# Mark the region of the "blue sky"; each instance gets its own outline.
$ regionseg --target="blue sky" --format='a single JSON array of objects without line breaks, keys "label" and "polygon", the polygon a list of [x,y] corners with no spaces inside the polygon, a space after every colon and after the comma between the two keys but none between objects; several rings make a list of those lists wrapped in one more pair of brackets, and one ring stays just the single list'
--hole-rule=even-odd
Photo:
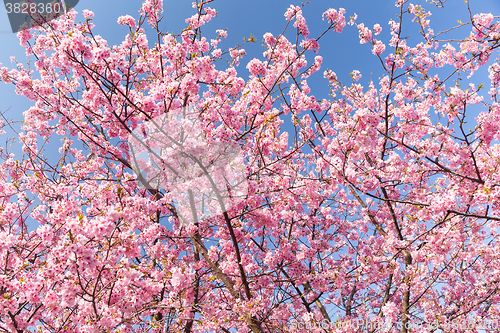
[{"label": "blue sky", "polygon": [[[264,33],[270,32],[276,35],[280,34],[286,24],[284,13],[289,6],[292,0],[252,0],[252,2],[228,0],[216,0],[208,5],[218,10],[218,16],[201,29],[207,39],[214,38],[216,29],[228,29],[228,38],[218,45],[222,48],[227,49],[243,42],[243,37],[255,36],[256,42],[244,45],[248,55],[241,60],[241,65],[237,68],[239,75],[246,79],[250,75],[244,65],[254,57],[262,58],[263,47],[261,41]],[[363,76],[360,81],[365,87],[371,76],[376,82],[382,73],[379,59],[372,54],[370,45],[359,43],[357,27],[347,25],[341,35],[332,31],[320,40],[319,55],[323,56],[322,70],[307,80],[312,92],[319,99],[328,98],[328,85],[322,74],[325,69],[333,69],[344,84],[351,82],[350,73],[354,70],[359,70]],[[303,11],[313,38],[321,34],[328,25],[320,16],[328,8],[346,8],[346,20],[356,12],[358,16],[357,22],[371,28],[378,22],[382,27],[382,32],[377,38],[388,44],[390,37],[388,23],[391,18],[397,19],[398,8],[394,6],[394,0],[312,0]],[[128,28],[117,24],[117,17],[128,14],[138,18],[138,11],[141,5],[141,1],[81,0],[75,8],[79,12],[77,19],[83,19],[81,13],[84,8],[94,12],[94,33],[100,35],[107,40],[109,45],[120,44],[128,32]],[[460,0],[450,0],[445,3],[445,9],[437,9],[433,4],[420,0],[415,1],[432,12],[431,25],[436,32],[457,24],[458,19],[464,22],[470,20],[466,4]],[[0,63],[9,68],[14,68],[9,58],[14,55],[19,62],[27,63],[24,49],[15,34],[11,32],[6,12],[0,10]],[[177,33],[187,26],[184,19],[195,14],[191,0],[174,1],[164,0],[164,17],[160,26],[162,30]],[[13,86],[0,82],[0,112],[9,119],[19,121],[23,119],[22,113],[34,104],[25,97],[16,95]],[[500,15],[500,0],[470,0],[470,5],[473,13],[490,12],[496,15]],[[407,20],[403,25],[403,36],[409,36],[409,45],[414,45],[421,40],[415,28],[416,24]],[[486,67],[471,79],[477,84],[488,83]],[[14,133],[5,128],[7,134],[0,136],[0,146],[4,147],[7,137],[12,137]],[[445,36],[451,38],[458,34],[462,39],[469,31],[464,29]],[[13,151],[19,160],[22,154],[19,145],[14,145]],[[290,26],[287,36],[294,41],[294,28]],[[219,69],[224,69],[225,61],[221,60],[218,65]],[[390,51],[389,45],[382,55],[385,57]],[[311,61],[315,54],[310,52],[307,59]],[[476,109],[470,116],[475,117],[480,109]],[[469,126],[474,127],[474,120],[470,118]],[[53,144],[59,145],[58,139],[53,139]],[[13,125],[19,130],[20,123]],[[155,40],[150,36],[150,41]]]},{"label": "blue sky", "polygon": [[[260,42],[264,33],[270,32],[276,35],[280,33],[286,23],[283,14],[293,0],[254,0],[250,1],[217,0],[208,5],[218,10],[218,16],[202,29],[208,38],[215,36],[215,29],[228,29],[228,38],[220,45],[226,49],[241,42],[243,37],[255,36],[257,43],[245,45],[248,56],[243,59],[238,71],[245,78],[249,76],[244,64],[253,57],[261,57],[264,50]],[[346,26],[342,34],[330,33],[321,41],[319,53],[324,59],[322,70],[329,68],[335,71],[341,81],[349,82],[349,73],[355,69],[360,70],[363,75],[361,82],[365,84],[373,72],[373,80],[380,76],[380,65],[377,58],[371,54],[371,46],[359,44],[357,28],[353,26]],[[304,15],[308,23],[312,37],[318,36],[328,24],[320,19],[322,12],[329,8],[345,8],[347,18],[357,12],[359,22],[364,22],[366,27],[370,27],[379,22],[383,29],[379,39],[388,41],[389,33],[387,24],[390,18],[396,19],[397,9],[394,5],[394,0],[313,0],[304,7]],[[95,32],[107,40],[110,45],[119,44],[127,32],[127,28],[117,25],[116,20],[121,15],[128,14],[137,17],[141,1],[81,0],[75,8],[80,14],[84,8],[94,11]],[[459,20],[468,21],[468,12],[463,0],[446,1],[444,10],[437,10],[433,4],[418,0],[414,3],[421,3],[432,12],[431,23],[436,31],[454,24]],[[19,62],[26,62],[26,56],[15,34],[11,33],[6,12],[0,10],[0,63],[11,68],[10,57],[15,55]],[[161,26],[164,31],[178,32],[187,26],[184,19],[194,14],[190,0],[175,1],[164,0],[164,18]],[[0,84],[0,112],[9,109],[6,116],[11,119],[21,119],[23,111],[32,105],[26,98],[16,95],[12,86]],[[496,0],[469,0],[473,12],[491,12],[495,15],[500,15],[500,2]],[[324,80],[320,72],[311,78],[309,85],[319,98],[325,98],[328,91],[325,78]]]}]

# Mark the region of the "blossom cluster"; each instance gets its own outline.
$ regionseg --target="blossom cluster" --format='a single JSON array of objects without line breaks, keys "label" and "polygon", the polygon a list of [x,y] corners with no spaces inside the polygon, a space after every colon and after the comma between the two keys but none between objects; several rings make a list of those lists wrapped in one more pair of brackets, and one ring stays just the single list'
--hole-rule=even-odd
[{"label": "blossom cluster", "polygon": [[[176,34],[161,31],[163,0],[144,0],[137,16],[122,15],[116,23],[127,26],[127,34],[119,44],[111,45],[94,31],[93,13],[86,11],[81,22],[73,10],[46,25],[19,33],[20,42],[35,62],[30,67],[19,63],[0,67],[0,79],[33,103],[24,113],[17,138],[25,155],[15,155],[6,148],[0,150],[0,331],[15,332],[34,330],[48,332],[230,332],[289,332],[293,323],[297,332],[322,331],[320,326],[306,328],[307,323],[326,323],[333,332],[354,332],[356,322],[378,331],[400,331],[412,326],[419,333],[428,329],[416,323],[461,323],[470,317],[493,321],[500,316],[500,249],[499,245],[500,211],[500,71],[498,55],[500,24],[492,14],[471,14],[472,21],[461,24],[454,41],[444,41],[432,29],[431,13],[415,2],[396,0],[397,10],[389,24],[367,25],[353,12],[347,25],[344,8],[324,9],[321,34],[310,30],[302,6],[289,6],[282,24],[295,32],[290,40],[288,31],[264,33],[263,55],[250,60],[243,46],[226,46],[227,31],[217,29],[209,39],[203,34],[218,12],[204,1],[196,2],[183,30]],[[329,65],[329,55],[320,53],[322,44],[335,42],[337,34],[349,29],[380,67],[372,73]],[[329,311],[332,307],[340,309],[339,322],[352,324],[332,327]],[[417,25],[420,35],[407,36],[407,24]],[[13,122],[0,120],[0,135],[4,135]],[[489,82],[473,82],[486,68]],[[352,80],[341,79],[351,73]]]}]

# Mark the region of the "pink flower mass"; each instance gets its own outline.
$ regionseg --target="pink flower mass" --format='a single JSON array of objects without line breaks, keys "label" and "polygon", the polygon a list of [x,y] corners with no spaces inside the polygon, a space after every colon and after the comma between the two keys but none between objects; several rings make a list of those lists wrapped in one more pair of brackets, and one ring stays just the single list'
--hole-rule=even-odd
[{"label": "pink flower mass", "polygon": [[[15,155],[7,145],[0,149],[0,332],[26,332],[226,332],[430,332],[429,325],[446,332],[451,322],[466,322],[474,328],[456,328],[453,332],[479,332],[478,323],[500,323],[500,101],[500,21],[492,13],[475,13],[466,4],[469,20],[442,28],[454,37],[437,32],[432,15],[448,9],[449,2],[397,1],[392,20],[374,24],[342,8],[327,8],[313,16],[306,5],[284,7],[283,29],[228,46],[231,30],[216,29],[217,1],[197,1],[179,32],[162,32],[160,23],[168,9],[162,0],[145,0],[134,15],[122,15],[115,22],[126,34],[116,46],[94,31],[99,12],[83,11],[82,22],[74,9],[57,19],[18,34],[19,42],[33,62],[24,65],[19,58],[0,66],[0,80],[31,103],[20,124],[0,118],[0,137],[5,138],[18,125],[16,140],[22,146]],[[338,41],[347,36],[378,66],[376,74],[334,62],[324,46],[333,43],[336,51],[358,57]],[[351,323],[370,323],[371,328],[355,326]],[[253,46],[263,53],[253,57]],[[154,127],[158,136],[148,135]]]}]

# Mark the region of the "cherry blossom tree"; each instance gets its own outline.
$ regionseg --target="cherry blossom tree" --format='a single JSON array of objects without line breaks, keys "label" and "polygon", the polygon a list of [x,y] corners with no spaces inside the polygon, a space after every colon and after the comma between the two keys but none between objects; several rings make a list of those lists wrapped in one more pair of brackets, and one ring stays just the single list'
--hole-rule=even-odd
[{"label": "cherry blossom tree", "polygon": [[[264,56],[248,60],[249,79],[237,74],[245,54],[242,44],[227,50],[218,47],[228,32],[219,29],[217,38],[207,41],[200,28],[217,14],[206,2],[196,2],[186,27],[179,35],[160,31],[162,0],[145,0],[138,17],[122,16],[117,21],[131,30],[120,45],[111,46],[93,31],[92,12],[83,10],[84,22],[76,23],[74,10],[49,23],[19,32],[20,41],[34,61],[34,70],[20,63],[14,68],[0,67],[0,79],[34,102],[26,112],[19,137],[24,154],[21,158],[3,150],[0,177],[0,332],[393,332],[474,331],[477,323],[495,324],[499,317],[500,257],[498,234],[500,219],[500,106],[497,99],[500,92],[500,24],[492,14],[470,14],[470,20],[450,29],[468,30],[461,39],[449,40],[431,28],[430,11],[404,0],[395,2],[399,12],[388,25],[365,26],[341,8],[324,10],[324,33],[311,37],[301,5],[286,9],[283,33],[264,35]],[[347,28],[359,29],[359,41],[380,60],[382,76],[363,87],[360,83],[362,73],[354,70],[351,83],[341,82],[333,70],[321,68],[320,43]],[[182,146],[184,161],[171,159],[174,145],[145,149],[156,156],[156,169],[167,181],[151,187],[152,160],[134,163],[133,135],[147,142],[148,123],[171,115],[184,125],[178,110],[191,110],[191,131],[203,138],[203,144]],[[190,170],[184,162],[212,181],[204,184],[213,190],[215,209],[206,214],[198,209],[202,201],[183,202],[178,192],[195,188],[195,183],[183,188],[170,181],[166,173]],[[220,169],[206,169],[222,146],[239,155],[237,173],[244,175],[245,190],[237,201],[228,178],[215,176]],[[330,95],[316,98],[307,82],[311,76],[323,73]],[[488,70],[490,83],[462,85],[483,68]],[[406,38],[410,24],[418,25],[421,35],[414,45]],[[42,150],[60,140],[59,150],[46,157]],[[388,42],[377,39],[382,29],[388,29],[392,37]],[[181,218],[182,205],[193,210],[193,217]],[[182,130],[176,129],[172,141],[178,148]],[[443,2],[425,5],[442,11]],[[167,136],[176,125],[169,125],[162,135]],[[30,221],[37,223],[35,230],[28,231]]]}]

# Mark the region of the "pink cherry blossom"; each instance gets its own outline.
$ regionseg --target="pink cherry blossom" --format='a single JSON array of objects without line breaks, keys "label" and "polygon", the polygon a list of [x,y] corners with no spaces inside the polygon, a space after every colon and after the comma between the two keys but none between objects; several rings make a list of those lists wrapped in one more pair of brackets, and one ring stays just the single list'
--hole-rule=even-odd
[{"label": "pink cherry blossom", "polygon": [[121,25],[128,25],[132,28],[134,28],[136,25],[135,19],[131,16],[129,15],[119,16],[117,23]]},{"label": "pink cherry blossom", "polygon": [[265,66],[260,60],[256,59],[252,59],[247,65],[247,69],[249,70],[252,75],[264,75],[266,74],[266,70]]},{"label": "pink cherry blossom", "polygon": [[[306,24],[307,4],[287,7],[283,30],[263,34],[262,55],[248,58],[243,46],[227,45],[227,30],[209,30],[218,13],[205,2],[195,2],[183,29],[176,34],[162,31],[164,3],[160,0],[144,0],[136,16],[122,15],[117,22],[134,30],[113,46],[95,32],[90,11],[84,11],[85,22],[80,23],[74,10],[42,26],[18,33],[18,38],[34,61],[29,66],[14,58],[11,64],[0,66],[0,80],[31,101],[20,124],[0,119],[0,132],[8,144],[0,149],[0,329],[6,332],[290,332],[410,332],[404,325],[437,323],[439,330],[450,330],[458,320],[500,320],[500,268],[498,234],[500,223],[500,68],[499,64],[500,24],[493,13],[470,13],[471,22],[461,23],[450,38],[433,29],[438,25],[430,12],[448,15],[447,8],[398,0],[385,37],[380,26],[343,9],[324,8],[321,17],[307,16],[308,21],[318,20],[321,32]],[[320,48],[329,42],[350,57],[350,52],[332,32],[352,34],[361,44],[361,50],[377,64],[371,72],[346,67]],[[23,154],[11,152],[11,126],[17,131],[16,140]],[[419,325],[411,331],[426,332],[432,330]],[[362,322],[371,325],[370,330],[353,325]],[[317,323],[331,324],[324,331]]]}]

